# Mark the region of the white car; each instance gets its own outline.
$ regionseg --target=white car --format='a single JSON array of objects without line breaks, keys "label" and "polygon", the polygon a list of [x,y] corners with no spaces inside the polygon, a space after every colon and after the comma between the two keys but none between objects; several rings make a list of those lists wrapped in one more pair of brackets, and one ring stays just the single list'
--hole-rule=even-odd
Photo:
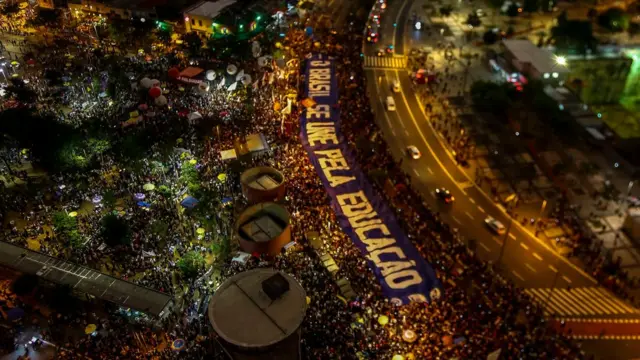
[{"label": "white car", "polygon": [[386,107],[388,111],[396,111],[396,108],[395,101],[392,96],[387,96],[386,101]]},{"label": "white car", "polygon": [[420,158],[421,156],[421,152],[415,146],[411,145],[407,147],[407,152],[412,159],[416,160]]},{"label": "white car", "polygon": [[394,93],[399,93],[401,92],[401,88],[398,80],[394,80],[392,83],[392,89]]},{"label": "white car", "polygon": [[494,232],[500,235],[503,235],[506,231],[506,229],[502,223],[494,218],[490,216],[488,216],[484,221],[487,226]]}]

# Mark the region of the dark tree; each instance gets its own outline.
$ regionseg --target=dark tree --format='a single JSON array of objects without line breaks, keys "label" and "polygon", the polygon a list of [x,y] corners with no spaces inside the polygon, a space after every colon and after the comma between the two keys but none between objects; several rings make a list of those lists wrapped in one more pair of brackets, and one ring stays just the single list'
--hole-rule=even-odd
[{"label": "dark tree", "polygon": [[101,225],[100,236],[107,245],[114,247],[125,245],[129,245],[131,242],[131,237],[132,233],[128,223],[122,218],[112,213],[107,215],[102,218]]},{"label": "dark tree", "polygon": [[32,294],[37,286],[39,281],[38,276],[30,274],[24,274],[19,277],[13,282],[12,286],[12,290],[15,294],[19,296],[23,296]]},{"label": "dark tree", "polygon": [[516,3],[511,3],[511,4],[507,9],[506,13],[508,17],[514,18],[518,16],[521,10],[520,9]]},{"label": "dark tree", "polygon": [[621,8],[614,7],[608,9],[597,17],[598,23],[601,26],[613,32],[621,32],[625,30],[629,27],[630,18],[628,14]]},{"label": "dark tree", "polygon": [[483,34],[483,42],[488,45],[490,45],[495,44],[498,40],[498,34],[490,29]]},{"label": "dark tree", "polygon": [[523,11],[526,12],[530,14],[537,12],[540,8],[540,4],[539,0],[524,0],[523,7]]},{"label": "dark tree", "polygon": [[453,7],[449,5],[445,5],[447,6],[440,7],[439,11],[442,16],[446,17],[450,16],[453,10]]},{"label": "dark tree", "polygon": [[466,21],[467,24],[472,26],[473,27],[477,27],[481,25],[481,20],[479,16],[474,12],[469,14]]}]

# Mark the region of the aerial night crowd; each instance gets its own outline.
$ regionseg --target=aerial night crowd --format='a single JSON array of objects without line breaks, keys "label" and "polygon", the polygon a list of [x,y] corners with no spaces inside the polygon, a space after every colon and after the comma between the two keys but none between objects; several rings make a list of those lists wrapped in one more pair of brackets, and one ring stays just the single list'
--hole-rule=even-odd
[{"label": "aerial night crowd", "polygon": [[[376,126],[364,82],[359,31],[340,33],[313,22],[316,15],[306,22],[292,22],[285,36],[271,42],[266,35],[258,40],[266,54],[276,42],[289,59],[300,59],[289,66],[276,65],[262,66],[251,55],[224,63],[218,77],[228,77],[224,71],[230,62],[255,80],[231,92],[216,81],[205,91],[196,91],[193,85],[179,83],[169,75],[168,69],[208,63],[203,57],[191,57],[184,51],[171,47],[147,55],[137,53],[137,46],[123,44],[122,49],[133,48],[133,53],[94,50],[92,43],[75,43],[71,54],[68,43],[49,44],[46,52],[33,51],[34,66],[21,71],[24,86],[34,91],[37,99],[29,105],[14,99],[3,101],[3,116],[24,112],[50,118],[85,132],[87,122],[120,139],[133,135],[146,145],[136,149],[140,158],[135,163],[112,148],[99,154],[95,170],[53,173],[41,180],[17,170],[31,155],[8,142],[3,154],[4,185],[0,194],[3,240],[107,273],[180,299],[161,321],[119,311],[115,306],[86,301],[74,309],[46,309],[47,297],[37,295],[35,303],[14,294],[6,283],[2,291],[2,311],[18,307],[26,312],[0,335],[3,354],[18,351],[24,356],[41,351],[51,342],[56,359],[214,359],[219,350],[201,304],[220,282],[238,272],[257,267],[274,267],[291,274],[304,286],[310,301],[302,331],[302,352],[305,359],[398,359],[481,359],[501,348],[503,359],[583,359],[579,345],[550,329],[537,305],[468,250],[452,229],[425,203],[390,154]],[[384,297],[367,261],[340,228],[325,191],[300,142],[299,116],[303,105],[296,105],[284,116],[279,106],[293,90],[303,100],[305,58],[312,53],[336,58],[342,128],[366,173],[382,169],[397,191],[385,191],[383,182],[371,181],[387,201],[414,245],[433,267],[443,287],[442,296],[431,302],[396,306]],[[240,160],[241,169],[262,165],[271,166],[283,172],[287,182],[286,206],[292,215],[292,226],[298,249],[273,257],[253,255],[245,264],[232,262],[230,252],[221,258],[213,244],[230,235],[236,211],[244,207],[237,171],[219,156],[237,140],[256,133],[262,133],[272,150]],[[310,232],[318,232],[324,250],[336,260],[339,276],[348,278],[358,297],[346,300],[304,235]],[[130,229],[131,244],[105,247],[101,238],[104,216],[114,212]],[[53,227],[56,213],[74,214],[83,245],[71,247]],[[103,79],[116,73],[126,78],[109,97],[88,90],[86,78]],[[180,260],[195,252],[208,260],[193,280],[180,272]],[[159,79],[166,103],[148,98],[141,79]],[[175,200],[185,187],[200,200],[196,208],[184,212]],[[44,73],[64,73],[65,91],[58,97],[51,96],[54,90]],[[120,126],[132,111],[145,117],[130,126]],[[25,349],[24,333],[38,334],[39,340]],[[175,339],[185,340],[184,349],[171,348]],[[307,25],[314,25],[313,39],[304,31]],[[202,117],[194,122],[188,117],[197,111]],[[95,323],[95,330],[86,335],[84,328]],[[355,16],[350,19],[354,28],[362,24]],[[18,191],[12,183],[23,185]]]}]

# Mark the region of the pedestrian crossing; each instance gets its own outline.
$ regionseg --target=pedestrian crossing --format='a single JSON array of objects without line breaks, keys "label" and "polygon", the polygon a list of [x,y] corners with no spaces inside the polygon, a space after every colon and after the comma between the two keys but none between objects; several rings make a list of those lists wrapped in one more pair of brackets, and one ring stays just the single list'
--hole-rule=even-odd
[{"label": "pedestrian crossing", "polygon": [[387,68],[402,69],[406,68],[407,62],[407,58],[404,56],[395,56],[391,57],[387,56],[366,56],[364,60],[364,68]]},{"label": "pedestrian crossing", "polygon": [[618,299],[613,295],[601,287],[578,287],[569,289],[561,288],[533,288],[525,289],[525,293],[532,297],[534,301],[540,304],[544,309],[545,316],[563,317],[564,316],[602,316],[625,315],[636,315],[640,314],[640,310],[633,307]]}]

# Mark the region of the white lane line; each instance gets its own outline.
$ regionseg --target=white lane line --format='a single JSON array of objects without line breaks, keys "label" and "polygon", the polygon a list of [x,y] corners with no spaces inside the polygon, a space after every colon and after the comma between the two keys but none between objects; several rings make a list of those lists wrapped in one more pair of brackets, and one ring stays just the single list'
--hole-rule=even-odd
[{"label": "white lane line", "polygon": [[405,129],[404,131],[405,135],[409,136],[409,132]]},{"label": "white lane line", "polygon": [[416,175],[416,176],[420,177],[420,175],[418,171],[414,168],[413,171]]},{"label": "white lane line", "polygon": [[466,215],[473,220],[474,218],[469,212],[465,212]]},{"label": "white lane line", "polygon": [[400,121],[400,125],[401,125],[403,129],[405,129],[406,132],[406,126],[405,128],[404,122]]},{"label": "white lane line", "polygon": [[526,250],[529,250],[528,246],[525,244],[521,242],[520,245],[520,246]]},{"label": "white lane line", "polygon": [[531,271],[535,273],[537,272],[535,268],[529,264],[527,263],[525,263],[525,266]]},{"label": "white lane line", "polygon": [[523,281],[525,280],[522,276],[515,271],[512,271],[512,274],[516,277]]},{"label": "white lane line", "polygon": [[431,174],[433,174],[433,172],[430,167],[427,167],[427,171]]},{"label": "white lane line", "polygon": [[490,252],[490,248],[481,242],[479,242],[479,245],[484,248],[487,252]]},{"label": "white lane line", "polygon": [[517,239],[514,237],[516,236],[512,234],[514,233],[509,233],[509,237],[513,239],[513,240]]},{"label": "white lane line", "polygon": [[499,245],[502,245],[502,243],[499,239],[495,237],[491,237],[491,239]]},{"label": "white lane line", "polygon": [[478,210],[482,212],[482,213],[486,213],[486,212],[482,207],[478,206]]},{"label": "white lane line", "polygon": [[476,203],[474,199],[470,197],[469,199],[471,203],[475,204]]},{"label": "white lane line", "polygon": [[543,261],[543,259],[540,255],[535,252],[534,251],[533,256],[540,261]]},{"label": "white lane line", "polygon": [[552,265],[547,266],[550,267],[548,268],[554,272],[558,272],[558,269],[557,269]]},{"label": "white lane line", "polygon": [[452,219],[459,224],[463,224],[454,216],[452,216]]},{"label": "white lane line", "polygon": [[564,280],[569,284],[573,283],[572,282],[568,277],[564,276],[562,276],[563,280]]},{"label": "white lane line", "polygon": [[391,126],[391,131],[395,138],[396,134],[395,129],[392,127]]}]

